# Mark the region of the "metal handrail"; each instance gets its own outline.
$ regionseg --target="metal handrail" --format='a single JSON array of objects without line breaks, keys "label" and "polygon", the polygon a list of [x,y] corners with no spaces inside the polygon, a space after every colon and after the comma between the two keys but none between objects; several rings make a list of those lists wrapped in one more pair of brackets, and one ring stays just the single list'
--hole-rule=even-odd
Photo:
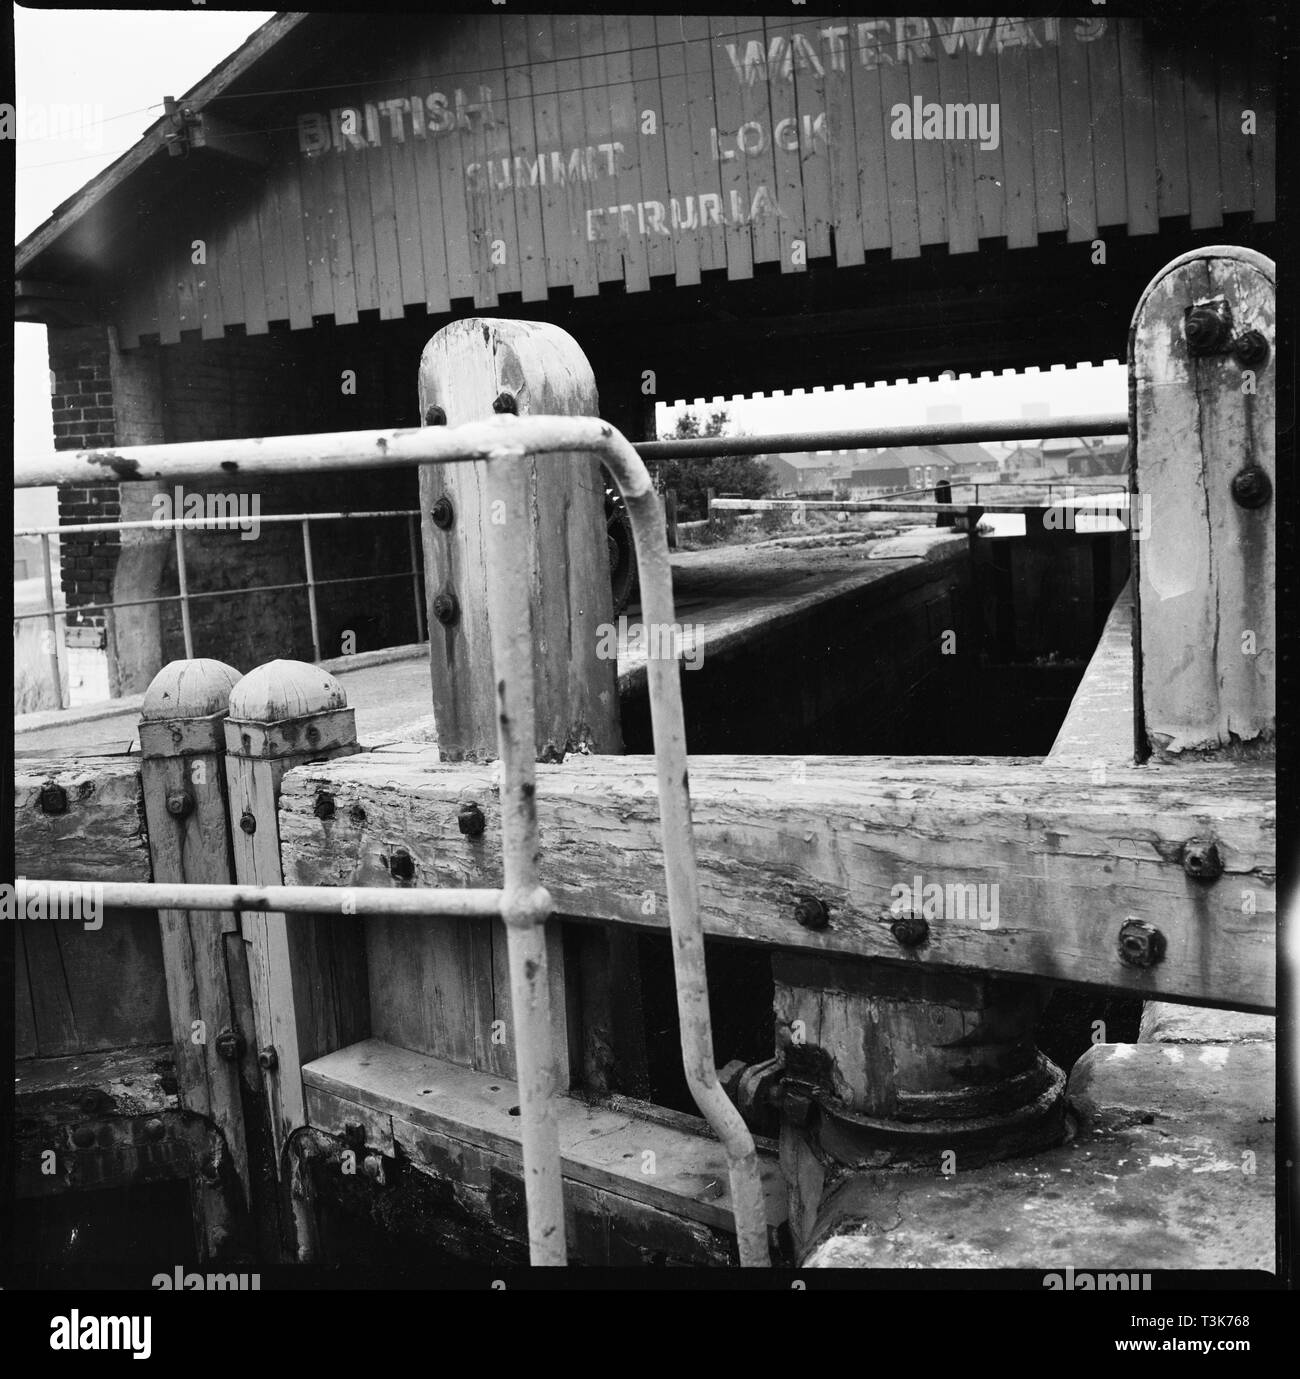
[{"label": "metal handrail", "polygon": [[[58,659],[57,613],[112,613],[118,609],[179,603],[181,612],[183,642],[187,659],[195,658],[189,604],[194,600],[306,589],[314,660],[322,660],[316,589],[324,586],[411,577],[413,587],[417,643],[425,640],[425,613],[415,520],[419,515],[418,509],[349,512],[297,513],[256,516],[259,525],[297,523],[301,526],[306,581],[300,582],[192,592],[188,587],[184,532],[192,530],[239,530],[250,520],[247,516],[160,518],[15,529],[14,536],[38,536],[41,540],[47,606],[35,612],[13,615],[13,623],[42,619],[48,621],[50,669],[58,708],[64,708],[61,668]],[[59,610],[54,599],[50,542],[51,535],[73,536],[143,529],[171,530],[175,532],[178,586],[178,594],[96,604],[81,604]],[[320,580],[315,578],[309,527],[309,522],[400,518],[407,520],[411,562],[410,570]]]},{"label": "metal handrail", "polygon": [[[456,427],[136,447],[128,451],[63,453],[15,467],[15,487],[29,487],[115,473],[119,479],[228,477],[232,461],[243,475],[485,461],[490,499],[516,508],[523,491],[521,459],[550,454],[593,453],[607,466],[622,496],[630,520],[646,625],[675,625],[667,539],[661,506],[644,463],[630,443],[609,424],[594,418],[501,416]],[[506,923],[520,1095],[522,1146],[532,1263],[564,1264],[566,1257],[544,923],[552,912],[551,896],[538,883],[531,585],[527,543],[514,540],[512,523],[489,524],[488,587],[502,780],[503,882],[498,911]],[[747,1267],[769,1264],[765,1203],[753,1136],[719,1083],[715,1066],[690,801],[679,664],[673,659],[650,657],[647,670],[684,1071],[693,1097],[726,1152],[740,1263]],[[140,885],[120,890],[105,883],[104,898],[121,897],[133,908],[209,908],[211,887]],[[439,915],[460,891],[425,887],[426,915]],[[295,888],[328,905],[340,903],[338,888]]]}]

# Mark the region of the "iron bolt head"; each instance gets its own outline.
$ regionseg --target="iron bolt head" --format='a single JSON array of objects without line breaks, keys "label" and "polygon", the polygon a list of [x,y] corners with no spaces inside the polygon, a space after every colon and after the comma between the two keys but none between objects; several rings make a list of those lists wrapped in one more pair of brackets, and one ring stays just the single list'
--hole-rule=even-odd
[{"label": "iron bolt head", "polygon": [[314,803],[314,815],[321,820],[327,820],[333,818],[335,811],[335,802],[334,797],[325,792],[317,792]]},{"label": "iron bolt head", "polygon": [[68,803],[66,790],[62,786],[50,783],[42,787],[39,797],[39,806],[42,812],[48,815],[60,815],[67,812]]},{"label": "iron bolt head", "polygon": [[144,1130],[145,1137],[149,1140],[155,1142],[161,1141],[165,1136],[166,1130],[164,1122],[157,1118],[151,1118],[145,1123]]},{"label": "iron bolt head", "polygon": [[455,594],[449,591],[443,591],[434,596],[432,610],[435,619],[444,626],[453,626],[459,619],[459,607],[458,600]]},{"label": "iron bolt head", "polygon": [[257,823],[255,816],[249,811],[244,811],[241,815],[239,823],[240,829],[248,835],[256,833]]},{"label": "iron bolt head", "polygon": [[1231,491],[1234,499],[1242,508],[1253,509],[1261,507],[1269,501],[1272,495],[1272,484],[1266,471],[1257,465],[1247,465],[1234,476],[1231,482]]},{"label": "iron bolt head", "polygon": [[1213,354],[1221,350],[1226,343],[1231,326],[1231,317],[1226,302],[1222,298],[1211,302],[1199,303],[1186,311],[1184,321],[1184,329],[1189,351],[1194,355],[1203,356]]},{"label": "iron bolt head", "polygon": [[1182,863],[1186,874],[1195,879],[1213,881],[1223,874],[1223,862],[1216,843],[1213,839],[1191,839],[1184,845],[1182,856]]},{"label": "iron bolt head", "polygon": [[93,1126],[79,1126],[72,1133],[72,1140],[74,1145],[79,1148],[90,1148],[96,1143],[96,1133]]},{"label": "iron bolt head", "polygon": [[165,801],[167,812],[177,819],[184,819],[192,813],[195,804],[194,797],[188,789],[179,789],[168,793]]},{"label": "iron bolt head", "polygon": [[274,1046],[267,1045],[260,1050],[258,1056],[259,1066],[266,1071],[274,1071],[278,1066],[278,1055]]},{"label": "iron bolt head", "polygon": [[473,802],[462,804],[458,812],[457,821],[459,832],[468,837],[479,837],[485,832],[486,820],[478,804]]},{"label": "iron bolt head", "polygon": [[431,404],[426,408],[424,418],[426,426],[446,425],[446,415],[444,409],[436,404]]},{"label": "iron bolt head", "polygon": [[1265,336],[1259,331],[1251,329],[1243,332],[1234,341],[1232,347],[1236,359],[1244,368],[1254,368],[1265,361],[1269,354],[1269,345]]},{"label": "iron bolt head", "polygon": [[810,930],[822,930],[829,925],[829,913],[824,903],[814,895],[803,894],[796,897],[794,917],[801,926]]},{"label": "iron bolt head", "polygon": [[389,861],[389,869],[390,875],[393,879],[406,881],[414,878],[414,862],[409,852],[404,848],[398,848],[393,851]]},{"label": "iron bolt head", "polygon": [[497,396],[492,405],[494,414],[505,414],[518,415],[518,403],[516,397],[508,392],[503,391]]},{"label": "iron bolt head", "polygon": [[910,912],[899,916],[894,920],[890,927],[892,935],[901,946],[909,948],[918,947],[927,941],[929,936],[929,925],[923,915],[914,912]]},{"label": "iron bolt head", "polygon": [[225,1028],[217,1036],[215,1042],[216,1051],[221,1058],[227,1061],[236,1061],[241,1057],[243,1046],[243,1040],[241,1035],[233,1029]]},{"label": "iron bolt head", "polygon": [[1119,932],[1117,949],[1120,958],[1126,965],[1143,969],[1152,967],[1163,959],[1166,949],[1166,941],[1161,931],[1149,923],[1130,917],[1122,925]]},{"label": "iron bolt head", "polygon": [[430,511],[430,516],[435,527],[445,531],[450,529],[454,523],[454,506],[449,496],[443,493],[434,503]]}]

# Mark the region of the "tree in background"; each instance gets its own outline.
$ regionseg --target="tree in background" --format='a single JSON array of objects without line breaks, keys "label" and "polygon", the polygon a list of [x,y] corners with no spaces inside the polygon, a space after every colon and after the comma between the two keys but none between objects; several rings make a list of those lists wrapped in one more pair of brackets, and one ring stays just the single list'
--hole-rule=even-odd
[{"label": "tree in background", "polygon": [[[733,456],[700,460],[662,461],[657,463],[657,482],[661,490],[675,489],[678,496],[678,517],[682,520],[698,520],[707,516],[707,490],[712,487],[720,497],[724,493],[749,498],[762,497],[774,491],[776,480],[770,468],[759,456]],[[703,422],[691,411],[678,416],[670,439],[710,438],[742,433],[732,426],[727,409],[715,409]]]}]

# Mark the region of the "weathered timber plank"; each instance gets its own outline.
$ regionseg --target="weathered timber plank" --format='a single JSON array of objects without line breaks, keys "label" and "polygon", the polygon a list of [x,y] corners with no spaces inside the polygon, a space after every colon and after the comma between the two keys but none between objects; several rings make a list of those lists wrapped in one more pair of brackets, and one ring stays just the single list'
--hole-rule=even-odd
[{"label": "weathered timber plank", "polygon": [[[152,879],[144,821],[139,759],[84,757],[72,763],[51,757],[47,760],[24,758],[15,764],[15,808],[14,825],[16,873],[24,876],[74,881],[148,881]],[[47,786],[62,787],[67,797],[67,812],[47,815],[41,808],[41,791]]]},{"label": "weathered timber plank", "polygon": [[[361,1117],[374,1117],[376,1126],[382,1119],[394,1150],[399,1149],[421,1177],[441,1185],[432,1209],[418,1213],[421,1228],[449,1252],[479,1264],[508,1254],[513,1245],[519,1264],[527,1258],[527,1229],[522,1171],[518,1156],[494,1152],[461,1138],[423,1128],[396,1117],[383,1116],[355,1103],[309,1088],[309,1105],[322,1115],[312,1123],[324,1130],[330,1118],[356,1125]],[[737,1259],[734,1234],[568,1178],[564,1185],[565,1225],[569,1262],[592,1266],[734,1265]]]},{"label": "weathered timber plank", "polygon": [[[1229,762],[1111,767],[1099,786],[1082,766],[967,759],[694,757],[692,791],[705,933],[781,946],[1068,981],[1228,1008],[1271,1009],[1274,999],[1273,774],[1259,765]],[[391,749],[378,757],[305,767],[285,778],[280,818],[287,883],[391,885],[380,857],[397,839],[411,852],[415,885],[497,886],[500,826],[491,769],[440,765],[426,749],[404,760]],[[542,879],[561,913],[661,929],[667,921],[653,763],[647,758],[587,757],[537,769]],[[927,945],[902,952],[888,930],[893,887],[919,875],[928,884],[999,885],[999,927],[981,930],[977,917],[933,919]],[[1160,927],[1169,946],[1164,960],[1148,970],[1127,967],[1117,957],[1118,928],[1130,914]],[[1188,879],[1179,861],[1184,842],[1204,835],[1216,838],[1226,874],[1211,884]],[[831,909],[830,927],[809,932],[793,920],[795,897],[804,891],[818,894]],[[486,833],[471,843],[458,834],[457,809],[474,799],[487,817]],[[312,813],[315,789],[325,781],[337,800],[334,826],[328,833]],[[657,896],[656,914],[646,915],[645,892]],[[350,818],[355,803],[367,814],[363,825]]]},{"label": "weathered timber plank", "polygon": [[[309,1111],[318,1106],[331,1126],[348,1114],[320,1100],[322,1093],[391,1118],[395,1134],[400,1121],[426,1131],[450,1136],[518,1161],[522,1150],[517,1085],[494,1074],[474,1072],[371,1039],[323,1057],[303,1068]],[[556,1101],[564,1179],[609,1191],[728,1232],[734,1232],[725,1154],[710,1133],[697,1134],[562,1095]],[[785,1218],[785,1188],[772,1154],[760,1155],[769,1225],[776,1228]]]}]

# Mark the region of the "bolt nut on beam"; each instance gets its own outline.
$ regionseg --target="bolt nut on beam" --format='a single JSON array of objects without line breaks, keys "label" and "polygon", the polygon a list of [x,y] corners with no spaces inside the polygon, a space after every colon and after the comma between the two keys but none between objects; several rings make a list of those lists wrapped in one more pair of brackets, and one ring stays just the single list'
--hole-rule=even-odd
[{"label": "bolt nut on beam", "polygon": [[80,1126],[73,1131],[71,1136],[74,1146],[81,1148],[91,1148],[96,1142],[96,1132],[92,1126]]},{"label": "bolt nut on beam", "polygon": [[333,818],[335,813],[335,801],[333,796],[322,791],[317,793],[314,803],[314,815],[321,820],[327,820]]},{"label": "bolt nut on beam", "polygon": [[446,425],[446,414],[444,409],[436,404],[432,404],[426,408],[424,419],[427,426],[441,426]]},{"label": "bolt nut on beam", "polygon": [[51,783],[46,785],[41,789],[39,797],[39,806],[42,812],[48,815],[60,815],[66,813],[68,808],[67,791],[60,785]]},{"label": "bolt nut on beam", "polygon": [[1189,350],[1194,356],[1206,356],[1221,352],[1228,342],[1232,326],[1231,312],[1225,299],[1220,297],[1210,301],[1199,303],[1188,309],[1184,317],[1184,331]]},{"label": "bolt nut on beam", "polygon": [[1117,951],[1122,962],[1129,966],[1146,969],[1154,966],[1163,959],[1166,949],[1166,941],[1160,930],[1144,921],[1129,916],[1121,926],[1118,938]]},{"label": "bolt nut on beam", "polygon": [[255,816],[249,811],[244,811],[241,815],[239,822],[240,829],[247,835],[251,835],[255,833],[257,828],[257,822]]},{"label": "bolt nut on beam", "polygon": [[1232,352],[1240,364],[1246,368],[1255,368],[1264,363],[1269,356],[1270,348],[1266,337],[1259,331],[1251,329],[1241,333],[1232,343]]},{"label": "bolt nut on beam", "polygon": [[274,1071],[278,1066],[278,1055],[274,1046],[267,1045],[260,1050],[258,1056],[259,1066],[266,1071]]},{"label": "bolt nut on beam", "polygon": [[890,925],[891,934],[900,945],[907,948],[915,948],[925,943],[929,937],[929,926],[925,917],[913,911],[899,916]]},{"label": "bolt nut on beam", "polygon": [[1185,844],[1182,853],[1182,865],[1187,875],[1198,880],[1213,881],[1219,878],[1223,872],[1223,862],[1216,842],[1212,839],[1192,839]]},{"label": "bolt nut on beam", "polygon": [[230,1028],[225,1028],[216,1035],[215,1045],[217,1053],[223,1060],[232,1062],[237,1061],[241,1058],[244,1047],[243,1037],[236,1031]]},{"label": "bolt nut on beam", "polygon": [[508,392],[503,391],[497,396],[492,405],[493,413],[500,414],[518,415],[518,403],[516,398]]},{"label": "bolt nut on beam", "polygon": [[443,531],[450,530],[454,524],[455,515],[453,502],[448,495],[442,494],[434,503],[430,511],[430,516],[434,526]]},{"label": "bolt nut on beam", "polygon": [[151,1118],[145,1123],[144,1130],[145,1137],[150,1141],[157,1142],[165,1138],[166,1130],[164,1122],[157,1118]]},{"label": "bolt nut on beam", "polygon": [[165,801],[167,812],[175,818],[182,820],[188,817],[193,811],[195,802],[192,793],[185,789],[179,789],[167,793]]},{"label": "bolt nut on beam", "polygon": [[1247,465],[1234,476],[1231,482],[1232,496],[1239,506],[1249,509],[1256,509],[1266,504],[1272,496],[1272,484],[1267,472],[1258,465]]},{"label": "bolt nut on beam", "polygon": [[817,897],[807,894],[797,895],[793,918],[804,928],[815,931],[825,929],[829,924],[829,913],[824,903]]},{"label": "bolt nut on beam", "polygon": [[432,611],[435,618],[441,625],[450,627],[458,621],[460,612],[458,599],[455,594],[449,591],[443,591],[434,596],[432,607]]},{"label": "bolt nut on beam", "polygon": [[477,803],[468,802],[460,806],[457,817],[458,830],[467,837],[477,837],[482,835],[486,828],[486,820],[481,809]]}]

